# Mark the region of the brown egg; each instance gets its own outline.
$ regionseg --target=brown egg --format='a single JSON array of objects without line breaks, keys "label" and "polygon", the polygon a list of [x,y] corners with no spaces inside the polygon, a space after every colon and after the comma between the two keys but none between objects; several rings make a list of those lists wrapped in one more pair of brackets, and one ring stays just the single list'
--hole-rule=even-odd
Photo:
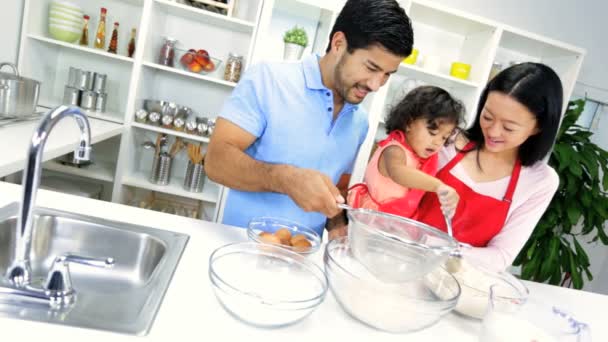
[{"label": "brown egg", "polygon": [[307,252],[312,246],[312,244],[306,239],[302,239],[293,243],[293,247],[294,251],[299,252]]},{"label": "brown egg", "polygon": [[298,234],[294,236],[293,236],[290,241],[292,245],[296,242],[300,240],[306,240],[306,236],[302,234]]},{"label": "brown egg", "polygon": [[259,235],[262,242],[274,244],[281,244],[281,239],[274,235],[269,233],[263,233]]},{"label": "brown egg", "polygon": [[280,228],[282,229],[278,229],[274,234],[282,240],[284,240],[289,241],[291,238],[291,232],[286,228]]}]

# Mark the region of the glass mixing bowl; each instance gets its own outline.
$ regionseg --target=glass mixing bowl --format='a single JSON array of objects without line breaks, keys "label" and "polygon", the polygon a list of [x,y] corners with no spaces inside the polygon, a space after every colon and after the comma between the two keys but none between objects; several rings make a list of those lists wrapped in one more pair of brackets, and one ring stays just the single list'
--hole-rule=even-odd
[{"label": "glass mixing bowl", "polygon": [[[331,290],[341,307],[351,316],[367,325],[383,331],[399,333],[421,330],[434,324],[455,307],[460,293],[459,283],[443,267],[438,267],[417,280],[398,284],[386,283],[378,279],[354,257],[348,239],[344,237],[329,242],[326,247],[324,258],[325,269],[329,280]],[[377,246],[369,249],[370,256],[380,257],[384,252],[381,247]]]},{"label": "glass mixing bowl", "polygon": [[[353,255],[374,275],[379,279],[385,282],[396,283],[405,282],[417,279],[434,270],[445,262],[449,255],[457,251],[458,247],[457,241],[444,232],[414,220],[398,216],[365,209],[353,209],[347,211],[349,220],[348,229],[348,235]],[[376,250],[384,250],[382,254],[375,253]]]},{"label": "glass mixing bowl", "polygon": [[218,300],[227,311],[239,320],[257,327],[272,328],[290,325],[304,318],[314,311],[324,300],[328,287],[328,282],[323,270],[304,256],[277,246],[251,242],[224,245],[212,253],[209,260],[209,277],[215,294]]}]

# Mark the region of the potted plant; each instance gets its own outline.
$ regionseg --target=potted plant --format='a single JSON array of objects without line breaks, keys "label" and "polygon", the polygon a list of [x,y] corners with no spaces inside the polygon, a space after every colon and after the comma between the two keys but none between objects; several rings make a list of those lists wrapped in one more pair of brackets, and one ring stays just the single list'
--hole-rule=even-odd
[{"label": "potted plant", "polygon": [[593,133],[575,123],[584,109],[585,99],[570,102],[559,130],[554,148],[548,163],[559,173],[560,185],[548,208],[544,214],[524,247],[515,260],[513,265],[522,267],[521,278],[558,285],[571,286],[579,290],[584,286],[583,273],[590,280],[594,279],[589,269],[590,261],[580,241],[583,236],[594,234],[592,241],[601,241],[604,245],[608,245],[608,236],[603,224],[608,220],[608,153],[589,140]]},{"label": "potted plant", "polygon": [[304,29],[297,26],[287,31],[284,35],[283,39],[285,44],[284,49],[284,60],[299,60],[301,57],[305,47],[308,45],[308,38],[306,33]]}]

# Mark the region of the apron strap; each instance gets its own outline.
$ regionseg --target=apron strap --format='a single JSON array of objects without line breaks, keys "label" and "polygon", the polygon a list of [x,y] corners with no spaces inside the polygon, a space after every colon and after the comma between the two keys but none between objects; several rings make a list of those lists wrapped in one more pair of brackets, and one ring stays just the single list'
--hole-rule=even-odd
[{"label": "apron strap", "polygon": [[510,203],[512,202],[512,198],[516,188],[518,181],[521,169],[521,163],[519,159],[518,159],[513,169],[513,170],[509,184],[505,195],[503,199],[503,201]]},{"label": "apron strap", "polygon": [[463,159],[467,152],[468,153],[475,145],[475,143],[471,141],[471,142],[467,143],[463,149],[459,151],[458,151],[457,155],[453,158],[446,164],[442,170],[449,171],[458,163]]}]

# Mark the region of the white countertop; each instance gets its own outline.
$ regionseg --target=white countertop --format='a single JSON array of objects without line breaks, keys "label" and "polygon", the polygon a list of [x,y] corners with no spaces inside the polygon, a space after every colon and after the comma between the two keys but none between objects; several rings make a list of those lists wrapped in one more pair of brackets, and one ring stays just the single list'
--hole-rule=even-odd
[{"label": "white countertop", "polygon": [[[25,160],[29,143],[33,133],[39,122],[37,121],[28,121],[22,123],[0,128],[0,177],[8,175],[23,169],[25,164]],[[69,118],[59,121],[51,132],[45,146],[43,155],[44,161],[52,159],[71,152],[77,147],[80,134],[79,129],[75,120]],[[96,143],[117,135],[122,132],[123,125],[93,118],[89,118],[91,133],[91,139],[92,143]]]},{"label": "white countertop", "polygon": [[[379,332],[363,325],[347,316],[338,305],[330,292],[323,304],[306,319],[292,326],[274,330],[257,329],[244,324],[231,317],[217,302],[208,279],[208,257],[215,248],[227,243],[247,240],[245,230],[111,203],[40,190],[38,194],[38,206],[47,207],[115,220],[188,234],[190,239],[175,273],[150,333],[145,337],[135,337],[112,333],[41,323],[0,318],[0,331],[3,339],[42,340],[52,336],[52,340],[116,342],[143,339],[147,341],[171,341],[176,339],[188,341],[208,341],[212,338],[241,341],[320,341],[334,338],[343,342],[364,340],[385,341],[476,341],[480,326],[479,321],[467,319],[452,313],[432,327],[416,333],[406,334],[391,334]],[[608,341],[608,327],[604,313],[608,305],[608,296],[530,282],[526,282],[532,297],[557,305],[573,313],[579,320],[590,324],[594,342]],[[11,184],[0,182],[0,207],[18,199],[22,188]]]}]

